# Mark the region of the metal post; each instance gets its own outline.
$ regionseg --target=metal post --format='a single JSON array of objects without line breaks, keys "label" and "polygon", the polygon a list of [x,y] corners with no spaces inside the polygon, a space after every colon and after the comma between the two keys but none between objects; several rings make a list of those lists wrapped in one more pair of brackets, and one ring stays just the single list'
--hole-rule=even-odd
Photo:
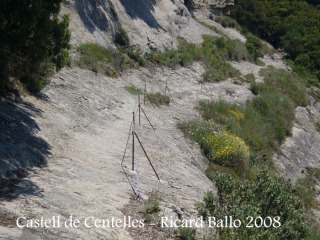
[{"label": "metal post", "polygon": [[151,161],[148,156],[139,138],[137,134],[135,133],[134,133],[142,149],[150,164],[158,180],[160,181],[160,179],[154,167],[151,162]]},{"label": "metal post", "polygon": [[145,106],[146,98],[146,81],[145,81],[144,94],[144,104]]},{"label": "metal post", "polygon": [[132,171],[134,171],[134,167],[135,151],[134,139],[135,137],[135,113],[133,110],[133,121],[132,136]]},{"label": "metal post", "polygon": [[142,107],[141,109],[143,113],[147,119],[150,125],[155,132],[155,129],[151,123],[144,110],[143,109]]},{"label": "metal post", "polygon": [[139,115],[139,127],[141,124],[140,117],[141,119],[140,114],[140,107],[141,109],[140,100],[140,93],[138,93],[138,101]]},{"label": "metal post", "polygon": [[[149,101],[154,109],[155,109],[155,108],[154,104],[150,101]],[[150,97],[148,93],[147,94],[147,90],[145,93],[150,100]]]},{"label": "metal post", "polygon": [[167,90],[168,91],[170,98],[173,99],[167,84],[167,80],[166,79],[165,93],[165,97],[166,95]]},{"label": "metal post", "polygon": [[166,81],[165,91],[165,95],[166,97],[167,85],[167,79]]}]

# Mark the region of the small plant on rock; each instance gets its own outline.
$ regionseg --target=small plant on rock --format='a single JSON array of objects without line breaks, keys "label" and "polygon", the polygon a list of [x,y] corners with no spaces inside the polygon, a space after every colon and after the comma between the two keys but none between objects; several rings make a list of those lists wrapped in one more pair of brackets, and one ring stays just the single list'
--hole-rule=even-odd
[{"label": "small plant on rock", "polygon": [[152,93],[148,94],[148,100],[158,106],[163,105],[169,105],[170,101],[170,97],[162,94],[159,92],[155,92],[157,93]]},{"label": "small plant on rock", "polygon": [[130,94],[137,95],[142,93],[142,90],[134,85],[128,85],[130,86],[125,86],[125,88]]},{"label": "small plant on rock", "polygon": [[152,215],[157,214],[160,210],[159,203],[160,205],[160,198],[158,193],[156,192],[157,193],[152,193],[150,197],[147,201],[145,205],[145,207],[143,213],[144,221],[148,223],[151,221],[152,217]]},{"label": "small plant on rock", "polygon": [[175,230],[176,235],[179,240],[192,240],[196,239],[196,230],[194,228],[190,228],[180,227],[179,228]]}]

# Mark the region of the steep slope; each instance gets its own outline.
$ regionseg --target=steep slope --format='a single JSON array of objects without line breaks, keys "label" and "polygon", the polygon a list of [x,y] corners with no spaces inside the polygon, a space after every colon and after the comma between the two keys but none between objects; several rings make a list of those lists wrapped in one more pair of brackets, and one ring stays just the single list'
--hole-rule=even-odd
[{"label": "steep slope", "polygon": [[[143,106],[157,132],[154,132],[142,115],[142,127],[137,127],[138,133],[162,181],[158,182],[140,149],[138,153],[140,161],[141,187],[144,196],[153,190],[159,190],[164,197],[164,201],[169,206],[174,205],[186,210],[185,214],[194,214],[193,205],[205,191],[213,188],[212,183],[205,175],[206,162],[197,147],[186,142],[182,135],[176,128],[176,124],[180,121],[199,117],[193,108],[199,99],[215,99],[224,98],[230,101],[244,102],[253,95],[245,86],[241,87],[228,82],[207,85],[203,91],[197,81],[201,79],[203,68],[195,63],[191,69],[181,68],[176,70],[157,68],[153,70],[144,69],[128,71],[120,79],[112,79],[79,69],[66,69],[53,78],[49,87],[44,91],[45,101],[28,96],[23,101],[40,110],[43,114],[35,114],[35,118],[40,130],[36,135],[51,145],[51,156],[47,159],[48,165],[43,168],[35,169],[25,178],[14,185],[14,196],[12,200],[3,202],[3,207],[17,217],[23,215],[29,218],[40,216],[47,217],[59,215],[64,219],[71,215],[78,218],[93,216],[97,218],[124,218],[120,210],[129,200],[132,192],[120,165],[128,134],[132,113],[137,105],[137,99],[124,90],[124,86],[131,84],[142,87],[146,80],[148,91],[163,91],[167,80],[172,97],[171,106],[152,109],[152,105]],[[64,237],[82,239],[105,237],[112,239],[130,239],[125,229],[114,229],[110,228],[92,229],[82,227],[73,229],[60,228],[23,230],[19,232],[22,239],[29,239],[44,236],[54,239]],[[131,166],[130,154],[125,157],[125,164],[129,170]],[[31,182],[33,186],[33,192],[28,187]],[[134,183],[135,176],[129,176]],[[7,230],[8,237],[13,235]],[[234,92],[229,96],[226,92]],[[16,229],[12,234],[17,234]]]},{"label": "steep slope", "polygon": [[[194,203],[200,199],[206,191],[214,189],[213,183],[205,176],[206,162],[197,145],[186,140],[175,125],[181,121],[200,118],[194,108],[199,99],[223,99],[241,104],[253,97],[248,84],[236,85],[229,79],[222,82],[199,85],[204,69],[200,63],[194,63],[191,67],[173,69],[157,67],[153,69],[144,68],[129,70],[117,79],[110,78],[77,68],[65,69],[52,78],[52,82],[39,97],[25,96],[18,102],[5,101],[0,103],[1,132],[7,131],[1,140],[0,155],[3,163],[7,168],[32,167],[30,172],[17,172],[15,180],[6,181],[1,190],[1,199],[0,212],[4,226],[0,228],[0,235],[7,239],[131,239],[127,228],[80,228],[20,229],[15,226],[15,219],[22,215],[30,218],[60,216],[63,220],[71,216],[82,219],[92,216],[100,219],[123,218],[122,209],[128,204],[133,192],[121,167],[121,163],[126,144],[133,111],[137,110],[137,97],[129,94],[123,87],[133,84],[143,89],[146,82],[148,92],[164,92],[166,81],[172,96],[170,105],[166,107],[154,108],[148,103],[142,106],[157,131],[152,130],[146,119],[142,116],[142,125],[136,129],[162,181],[157,180],[141,149],[138,150],[142,194],[145,199],[151,191],[158,190],[162,195],[162,201],[170,208],[180,207],[184,216],[195,216]],[[144,49],[151,41],[160,49],[176,47],[176,37],[180,35],[195,43],[202,42],[202,34],[218,35],[190,18],[190,15],[180,1],[145,1],[133,6],[131,1],[104,1],[76,0],[67,2],[64,11],[71,14],[72,21],[71,26],[74,45],[85,42],[95,42],[108,47],[114,46],[113,40],[116,33],[121,27],[126,28],[132,44],[138,44]],[[288,138],[276,159],[283,174],[293,180],[301,176],[301,169],[307,166],[320,166],[318,147],[320,142],[319,135],[312,124],[319,118],[319,103],[314,103],[311,107],[296,109],[296,122],[292,137]],[[130,148],[132,143],[129,142],[124,160],[125,172],[129,174],[128,179],[137,187],[136,177],[130,172],[131,164]],[[231,63],[245,74],[252,72],[258,77],[259,66],[245,62]],[[244,36],[232,29],[225,29],[217,25],[227,36],[245,41]],[[261,59],[268,65],[273,65],[279,68],[287,68],[277,56],[275,60],[268,57]],[[12,123],[12,119],[23,119],[17,128],[18,121]],[[11,165],[10,160],[18,160],[16,166]],[[20,165],[24,159],[28,160],[26,165]],[[206,18],[207,24],[216,24]]]},{"label": "steep slope", "polygon": [[[200,37],[202,33],[209,34],[214,34],[208,29],[206,29],[192,18],[187,6],[191,10],[199,9],[208,13],[208,9],[222,9],[227,6],[235,4],[233,0],[229,1],[224,0],[220,1],[213,0],[209,1],[202,1],[163,0],[159,1],[157,0],[139,1],[123,0],[119,1],[115,0],[105,0],[101,1],[91,0],[67,0],[62,8],[62,14],[68,14],[72,17],[70,26],[72,34],[72,44],[76,45],[87,42],[94,42],[107,47],[114,47],[114,40],[116,35],[122,27],[129,36],[131,45],[138,45],[142,50],[146,51],[150,45],[161,50],[169,49],[177,47],[177,38],[183,30],[183,35],[187,34]],[[198,31],[198,34],[193,34],[189,31]]]},{"label": "steep slope", "polygon": [[114,47],[114,39],[117,32],[122,28],[126,31],[130,39],[130,45],[138,45],[145,51],[149,44],[162,50],[176,47],[177,42],[176,39],[179,34],[180,30],[186,26],[190,20],[191,16],[185,5],[178,0],[173,1],[167,0],[158,1],[154,0],[144,1],[137,1],[123,0],[119,1],[115,0],[105,0],[101,1],[91,0],[69,0],[64,6],[62,12],[71,15],[72,44],[77,44],[87,42],[93,42],[98,43],[103,46]]}]

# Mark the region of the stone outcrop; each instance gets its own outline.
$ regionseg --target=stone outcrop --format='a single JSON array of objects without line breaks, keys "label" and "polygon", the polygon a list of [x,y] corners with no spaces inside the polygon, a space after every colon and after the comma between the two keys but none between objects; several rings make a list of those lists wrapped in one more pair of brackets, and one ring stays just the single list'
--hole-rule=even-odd
[{"label": "stone outcrop", "polygon": [[146,0],[142,1],[122,0],[66,0],[62,9],[62,14],[69,14],[71,18],[70,28],[72,33],[72,40],[71,44],[76,45],[88,42],[94,42],[106,47],[114,47],[114,43],[115,35],[122,27],[128,35],[131,45],[138,45],[145,52],[150,44],[160,50],[175,48],[177,45],[177,38],[181,29],[187,26],[192,16],[182,0]]},{"label": "stone outcrop", "polygon": [[62,9],[62,14],[69,14],[71,19],[70,27],[72,34],[72,39],[71,44],[76,46],[82,43],[93,42],[109,48],[115,47],[115,37],[121,28],[125,30],[130,40],[130,44],[139,46],[143,51],[147,51],[150,45],[160,50],[176,48],[177,44],[177,38],[183,30],[187,28],[194,23],[191,17],[190,11],[199,9],[206,10],[208,14],[210,9],[214,14],[221,15],[223,9],[234,4],[234,0],[146,0],[142,1],[122,0],[65,0]]},{"label": "stone outcrop", "polygon": [[284,177],[289,179],[293,182],[300,178],[304,177],[306,172],[305,169],[307,167],[315,168],[319,168],[320,164],[320,150],[319,146],[320,140],[320,133],[315,129],[315,124],[320,118],[320,102],[315,102],[306,107],[297,107],[295,114],[295,122],[292,131],[292,136],[287,138],[282,145],[280,150],[275,156],[275,163],[278,169],[279,174]]}]

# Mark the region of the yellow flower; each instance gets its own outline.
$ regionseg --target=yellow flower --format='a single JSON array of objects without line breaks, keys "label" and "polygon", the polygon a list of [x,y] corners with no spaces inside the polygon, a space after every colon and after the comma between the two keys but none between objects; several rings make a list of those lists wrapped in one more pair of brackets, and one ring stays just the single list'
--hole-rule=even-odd
[{"label": "yellow flower", "polygon": [[226,131],[224,131],[219,133],[206,135],[208,146],[210,150],[210,160],[214,161],[222,165],[227,166],[234,166],[239,164],[244,163],[248,160],[250,155],[249,148],[242,139]]},{"label": "yellow flower", "polygon": [[234,110],[230,109],[229,108],[228,113],[234,116],[237,120],[237,121],[241,121],[245,119],[245,117],[244,113],[243,113],[239,110]]}]

